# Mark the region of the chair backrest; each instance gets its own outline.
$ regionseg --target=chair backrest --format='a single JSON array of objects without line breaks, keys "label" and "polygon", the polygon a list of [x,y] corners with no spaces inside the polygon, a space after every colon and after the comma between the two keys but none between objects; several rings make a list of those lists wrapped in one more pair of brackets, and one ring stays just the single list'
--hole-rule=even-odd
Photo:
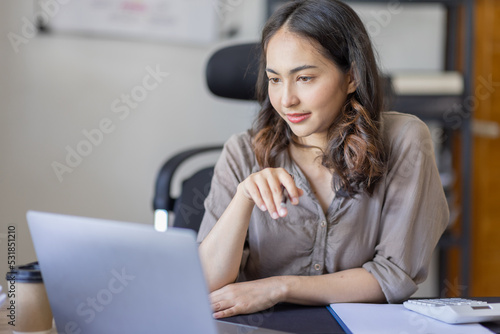
[{"label": "chair backrest", "polygon": [[206,82],[209,89],[216,96],[233,99],[244,100],[256,100],[255,89],[257,79],[260,55],[260,45],[257,43],[247,43],[245,44],[232,45],[220,49],[213,53],[209,59],[206,66]]},{"label": "chair backrest", "polygon": [[[213,167],[203,168],[184,180],[181,187],[181,194],[177,198],[172,195],[172,183],[174,174],[182,163],[194,156],[210,151],[222,150],[222,146],[206,146],[184,151],[173,156],[165,162],[157,176],[153,204],[155,212],[155,228],[163,232],[169,225],[192,229],[197,233],[204,213],[204,201],[209,192],[213,173]],[[240,100],[255,100],[255,87],[257,79],[260,50],[259,43],[247,43],[224,47],[213,53],[206,64],[206,82],[209,89],[214,95],[221,97]],[[174,213],[173,224],[169,224],[169,213]]]},{"label": "chair backrest", "polygon": [[191,229],[196,232],[198,231],[205,211],[204,206],[204,201],[210,190],[214,167],[207,167],[198,171],[182,182],[181,194],[179,196],[176,200],[174,206],[174,219],[173,226],[178,227]]}]

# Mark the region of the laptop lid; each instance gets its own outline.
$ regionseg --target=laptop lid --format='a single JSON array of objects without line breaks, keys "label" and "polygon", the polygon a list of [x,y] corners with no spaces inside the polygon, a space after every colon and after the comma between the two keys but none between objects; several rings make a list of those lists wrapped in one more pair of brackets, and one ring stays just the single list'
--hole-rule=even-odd
[{"label": "laptop lid", "polygon": [[58,333],[205,333],[209,334],[224,333],[279,333],[275,331],[240,325],[217,322],[213,320],[206,285],[198,255],[195,233],[191,230],[170,228],[167,232],[158,232],[148,225],[30,211],[27,215],[28,223],[55,321]]},{"label": "laptop lid", "polygon": [[28,223],[56,324],[59,333],[160,333],[166,331],[174,333],[217,333],[211,313],[204,279],[198,257],[193,231],[172,229],[167,233],[156,232],[152,226],[29,211],[27,215]]}]

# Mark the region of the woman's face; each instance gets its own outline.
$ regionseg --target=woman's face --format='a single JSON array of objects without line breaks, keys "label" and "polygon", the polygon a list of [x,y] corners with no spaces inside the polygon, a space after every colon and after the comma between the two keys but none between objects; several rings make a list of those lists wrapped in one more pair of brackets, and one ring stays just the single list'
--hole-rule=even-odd
[{"label": "woman's face", "polygon": [[321,47],[310,40],[297,35],[282,28],[268,42],[266,55],[267,61],[266,70],[269,80],[268,92],[272,106],[289,125],[293,132],[303,144],[324,146],[328,129],[341,110],[348,94],[354,92],[356,87],[349,73],[344,74],[332,61],[324,57],[318,50]]}]

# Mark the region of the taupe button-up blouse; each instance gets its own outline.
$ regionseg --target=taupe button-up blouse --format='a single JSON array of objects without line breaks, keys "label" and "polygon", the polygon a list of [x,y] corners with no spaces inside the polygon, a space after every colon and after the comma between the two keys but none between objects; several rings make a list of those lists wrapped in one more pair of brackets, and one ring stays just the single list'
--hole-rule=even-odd
[{"label": "taupe button-up blouse", "polygon": [[[280,166],[293,174],[297,185],[305,191],[298,206],[288,205],[288,216],[274,220],[266,213],[254,207],[249,226],[238,280],[243,281],[281,275],[318,275],[354,268],[361,267],[372,273],[379,283],[388,302],[398,302],[407,298],[417,290],[417,285],[426,279],[432,253],[440,237],[448,224],[449,212],[436,164],[431,136],[426,125],[415,116],[394,112],[384,112],[381,117],[382,133],[388,156],[388,171],[376,186],[372,195],[364,193],[351,198],[336,196],[325,215],[302,172],[285,151],[280,158]],[[202,241],[216,223],[236,192],[237,185],[251,174],[260,170],[253,152],[250,135],[246,132],[230,137],[215,168],[211,190],[205,202],[206,211],[198,235],[198,242]]]}]

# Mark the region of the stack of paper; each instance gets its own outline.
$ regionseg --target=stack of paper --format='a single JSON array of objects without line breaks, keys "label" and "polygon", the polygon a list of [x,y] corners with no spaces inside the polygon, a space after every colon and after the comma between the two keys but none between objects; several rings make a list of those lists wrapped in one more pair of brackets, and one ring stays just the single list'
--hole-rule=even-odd
[{"label": "stack of paper", "polygon": [[493,333],[479,324],[449,324],[427,317],[406,309],[402,304],[370,304],[348,303],[330,304],[329,310],[347,333],[358,334],[455,334],[488,334]]}]

